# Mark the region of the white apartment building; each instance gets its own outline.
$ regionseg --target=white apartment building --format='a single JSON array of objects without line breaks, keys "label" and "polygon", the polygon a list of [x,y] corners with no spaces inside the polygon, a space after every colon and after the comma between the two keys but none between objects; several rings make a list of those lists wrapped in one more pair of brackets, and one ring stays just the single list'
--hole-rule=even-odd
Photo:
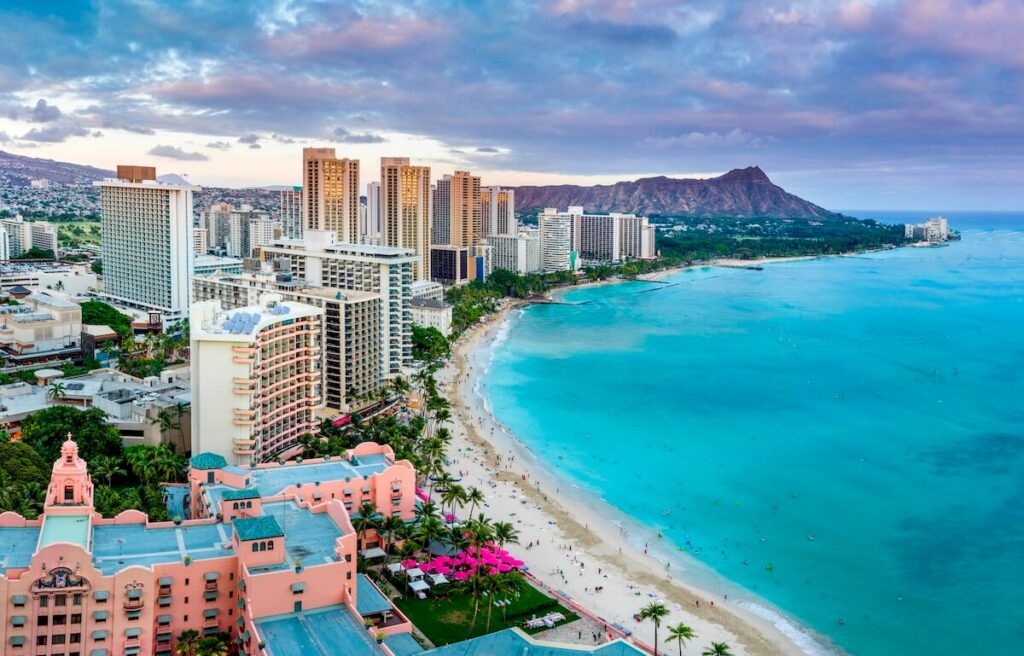
[{"label": "white apartment building", "polygon": [[367,184],[366,193],[366,216],[363,231],[363,236],[375,235],[379,237],[381,230],[381,216],[380,212],[381,192],[381,186],[379,182],[372,182]]},{"label": "white apartment building", "polygon": [[410,287],[412,298],[430,298],[438,300],[444,300],[444,286],[440,283],[432,281],[421,280],[413,283]]},{"label": "white apartment building", "polygon": [[554,208],[546,208],[539,218],[555,216],[566,217],[571,221],[572,250],[576,252],[583,263],[590,264],[598,264],[624,261],[630,259],[651,259],[655,257],[655,228],[649,225],[647,217],[638,217],[632,214],[611,213],[607,214],[588,214],[579,206],[571,206],[564,212],[559,212]]},{"label": "white apartment building", "polygon": [[[239,258],[224,257],[207,254],[196,255],[193,262],[193,276],[202,276],[211,275],[217,272],[226,273],[242,273],[244,261]],[[193,301],[196,297],[193,293]]]},{"label": "white apartment building", "polygon": [[316,286],[294,278],[289,272],[274,271],[270,263],[264,263],[262,270],[233,274],[221,274],[193,278],[194,301],[219,300],[225,310],[254,305],[264,293],[276,293],[286,300],[323,308],[322,393],[325,407],[338,411],[351,410],[359,398],[371,395],[381,387],[385,377],[381,354],[383,335],[380,328],[381,297],[378,293],[355,291]]},{"label": "white apartment building", "polygon": [[276,235],[282,232],[282,225],[272,220],[269,212],[255,209],[250,205],[244,204],[237,208],[228,203],[217,203],[201,213],[201,226],[207,230],[208,248],[230,257],[251,257],[256,247],[274,240]]},{"label": "white apartment building", "polygon": [[298,437],[317,430],[316,410],[321,406],[321,387],[322,309],[304,304],[282,301],[278,295],[265,294],[257,305],[226,312],[217,300],[195,303],[190,311],[192,386],[192,453],[211,452],[222,456],[234,465],[264,462],[293,454],[299,448]]},{"label": "white apartment building", "polygon": [[303,148],[303,222],[304,230],[334,231],[340,241],[359,244],[361,232],[359,205],[359,159],[337,158],[334,148]]},{"label": "white apartment building", "polygon": [[412,366],[412,322],[409,307],[415,266],[421,261],[411,249],[336,242],[334,233],[327,231],[307,231],[302,241],[282,240],[261,249],[262,259],[268,261],[283,259],[288,261],[288,269],[294,277],[322,287],[374,293],[380,296],[379,324],[381,333],[381,359],[385,375],[399,374],[403,366]]},{"label": "white apartment building", "polygon": [[518,234],[514,235],[493,234],[488,236],[487,241],[491,248],[491,255],[492,269],[502,269],[522,275],[537,272],[541,267],[541,246],[540,231],[536,229],[521,229]]},{"label": "white apartment building", "polygon": [[408,158],[394,157],[381,157],[381,200],[380,205],[381,227],[381,242],[384,246],[411,250],[420,258],[413,268],[414,280],[422,280],[430,278],[431,266],[430,262],[431,200],[430,166],[412,166]]},{"label": "white apartment building", "polygon": [[10,237],[7,231],[0,225],[0,261],[6,261],[10,260],[11,254],[11,248]]},{"label": "white apartment building", "polygon": [[53,225],[48,222],[31,222],[30,228],[31,247],[43,250],[50,250],[55,256],[58,255],[58,235],[57,230]]},{"label": "white apartment building", "polygon": [[567,213],[559,213],[553,208],[548,208],[538,217],[540,240],[540,266],[543,271],[576,270],[580,267],[577,253],[573,247],[574,240],[573,235],[574,221],[572,216]]},{"label": "white apartment building", "polygon": [[32,247],[32,236],[31,223],[25,221],[20,214],[16,214],[13,218],[8,218],[0,219],[0,228],[6,233],[8,245],[7,254],[4,260],[19,256]]},{"label": "white apartment building", "polygon": [[193,227],[193,251],[196,256],[203,255],[209,251],[208,230],[204,228]]},{"label": "white apartment building", "polygon": [[117,166],[117,177],[93,183],[100,188],[103,238],[102,253],[104,276],[103,296],[116,303],[162,313],[165,319],[176,320],[187,314],[190,297],[188,285],[193,262],[192,209],[193,193],[198,187],[184,183],[166,183],[156,181],[155,167]]},{"label": "white apartment building", "polygon": [[302,186],[296,186],[291,189],[280,190],[280,201],[279,220],[281,224],[286,238],[293,239],[301,239],[303,231],[302,210]]},{"label": "white apartment building", "polygon": [[426,298],[414,298],[411,302],[411,309],[414,324],[423,328],[435,328],[446,337],[451,334],[453,307],[441,300]]},{"label": "white apartment building", "polygon": [[517,221],[515,217],[514,189],[503,189],[498,186],[482,187],[480,194],[480,198],[483,227],[486,235],[517,235]]},{"label": "white apartment building", "polygon": [[914,238],[932,243],[946,241],[950,238],[950,232],[947,218],[942,216],[929,218],[921,224],[905,224],[905,236],[908,238]]}]

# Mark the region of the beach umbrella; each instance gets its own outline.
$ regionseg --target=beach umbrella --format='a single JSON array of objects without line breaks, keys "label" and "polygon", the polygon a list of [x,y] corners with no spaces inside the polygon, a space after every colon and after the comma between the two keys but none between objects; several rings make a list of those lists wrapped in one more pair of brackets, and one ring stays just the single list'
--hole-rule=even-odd
[{"label": "beach umbrella", "polygon": [[495,575],[499,573],[499,569],[496,567],[492,567],[488,569],[488,574],[491,575]]},{"label": "beach umbrella", "polygon": [[517,559],[512,559],[508,561],[508,564],[516,568],[522,567],[524,565],[524,561]]},{"label": "beach umbrella", "polygon": [[510,565],[506,564],[500,564],[497,568],[499,572],[506,573],[504,572],[509,572],[512,568]]},{"label": "beach umbrella", "polygon": [[445,521],[449,523],[454,523],[457,519],[455,515],[450,513],[448,513],[444,515],[444,517]]},{"label": "beach umbrella", "polygon": [[449,567],[442,565],[441,565],[436,568],[436,572],[440,574],[448,574],[452,571]]},{"label": "beach umbrella", "polygon": [[416,567],[417,564],[415,560],[409,559],[407,559],[401,563],[403,567],[407,569]]},{"label": "beach umbrella", "polygon": [[466,572],[462,571],[458,571],[452,576],[456,580],[464,580],[468,578],[469,578],[469,574]]}]

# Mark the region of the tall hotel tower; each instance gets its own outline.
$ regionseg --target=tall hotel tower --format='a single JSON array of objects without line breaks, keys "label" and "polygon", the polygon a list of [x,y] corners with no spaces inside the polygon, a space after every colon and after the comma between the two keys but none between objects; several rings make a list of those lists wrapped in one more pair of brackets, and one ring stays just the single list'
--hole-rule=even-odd
[{"label": "tall hotel tower", "polygon": [[345,158],[337,159],[334,148],[303,148],[303,224],[305,230],[325,230],[335,232],[339,241],[350,243],[360,243],[359,161]]},{"label": "tall hotel tower", "polygon": [[480,177],[471,175],[468,171],[457,171],[452,175],[446,175],[437,182],[433,206],[435,233],[434,243],[467,248],[471,248],[483,238],[484,234],[481,211],[481,196]]},{"label": "tall hotel tower", "polygon": [[175,320],[187,316],[190,301],[189,282],[193,261],[193,191],[200,189],[183,181],[173,183],[157,182],[155,167],[118,165],[116,177],[93,183],[99,186],[103,233],[102,256],[104,271],[104,296],[117,303],[162,314],[164,319]]},{"label": "tall hotel tower", "polygon": [[518,229],[515,217],[514,189],[506,189],[496,186],[482,188],[480,194],[481,209],[483,228],[487,236],[498,235],[517,235]]},{"label": "tall hotel tower", "polygon": [[430,238],[431,204],[430,166],[412,166],[408,158],[382,157],[381,162],[381,191],[380,208],[382,245],[413,250],[421,259],[414,266],[414,280],[427,280],[430,272]]}]

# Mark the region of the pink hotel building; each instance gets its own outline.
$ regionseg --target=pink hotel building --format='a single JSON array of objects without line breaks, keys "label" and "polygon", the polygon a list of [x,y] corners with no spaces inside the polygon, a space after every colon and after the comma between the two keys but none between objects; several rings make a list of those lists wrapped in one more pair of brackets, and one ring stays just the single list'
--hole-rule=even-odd
[{"label": "pink hotel building", "polygon": [[[349,517],[365,502],[372,502],[380,512],[410,520],[414,517],[415,473],[409,461],[396,461],[390,447],[364,442],[342,457],[291,463],[240,467],[227,464],[223,457],[205,452],[192,458],[187,488],[177,489],[191,519],[179,522],[150,523],[142,512],[126,511],[111,520],[103,518],[93,509],[93,484],[75,443],[68,439],[52,472],[44,512],[39,519],[29,520],[9,511],[0,515],[0,653],[11,656],[170,656],[179,633],[190,628],[203,634],[230,633],[240,654],[278,656],[305,654],[366,654],[398,656],[409,648],[411,624],[367,577],[356,572],[357,552],[380,556],[378,538],[372,531],[361,545]],[[387,637],[383,644],[376,641],[377,633]]]}]

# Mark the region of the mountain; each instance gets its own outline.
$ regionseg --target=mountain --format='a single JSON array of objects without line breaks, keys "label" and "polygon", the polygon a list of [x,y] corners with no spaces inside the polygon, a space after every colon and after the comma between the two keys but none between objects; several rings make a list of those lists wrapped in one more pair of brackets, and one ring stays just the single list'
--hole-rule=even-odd
[{"label": "mountain", "polygon": [[15,186],[26,186],[34,179],[46,179],[54,182],[79,184],[87,183],[107,177],[112,177],[114,172],[93,167],[39,158],[28,157],[0,151],[0,181]]},{"label": "mountain", "polygon": [[772,217],[777,218],[830,218],[838,215],[790,193],[773,183],[758,166],[735,169],[721,176],[708,179],[675,179],[662,176],[587,187],[574,185],[524,186],[515,188],[516,210],[527,211],[548,207],[555,207],[563,210],[569,206],[583,206],[586,211],[705,217],[724,216],[740,218]]}]

